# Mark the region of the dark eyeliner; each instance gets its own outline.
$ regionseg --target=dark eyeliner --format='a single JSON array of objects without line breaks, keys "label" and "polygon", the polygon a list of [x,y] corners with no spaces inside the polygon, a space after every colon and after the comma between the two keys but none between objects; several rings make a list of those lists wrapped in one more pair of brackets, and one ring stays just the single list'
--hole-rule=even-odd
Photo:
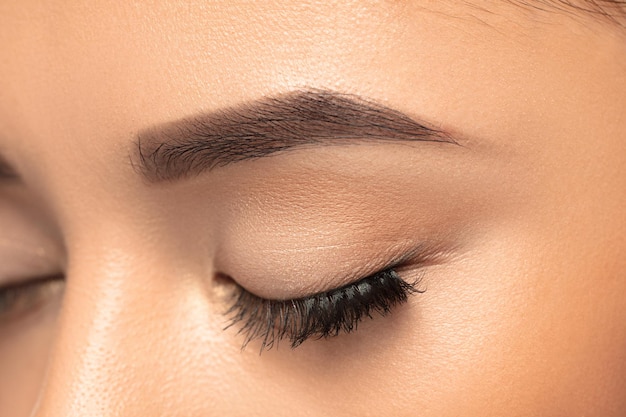
[{"label": "dark eyeliner", "polygon": [[319,339],[333,337],[343,332],[348,333],[356,330],[359,322],[367,317],[372,318],[374,313],[383,316],[389,313],[393,307],[405,303],[409,295],[421,291],[416,288],[418,282],[408,283],[401,278],[394,269],[387,269],[339,288],[301,298],[289,300],[271,300],[261,298],[238,286],[233,305],[225,312],[229,319],[228,328],[237,324],[241,326],[238,333],[244,336],[243,348],[254,340],[261,340],[261,351],[269,349],[284,339],[288,339],[293,349],[312,337]]}]

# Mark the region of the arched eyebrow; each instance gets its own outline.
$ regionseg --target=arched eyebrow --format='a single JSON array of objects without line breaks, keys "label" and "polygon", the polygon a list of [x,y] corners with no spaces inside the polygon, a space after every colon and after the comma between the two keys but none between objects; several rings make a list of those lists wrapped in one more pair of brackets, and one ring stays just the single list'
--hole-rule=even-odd
[{"label": "arched eyebrow", "polygon": [[207,113],[142,130],[137,136],[135,152],[131,157],[134,167],[150,182],[172,181],[195,175],[231,164],[307,147],[369,142],[436,142],[457,144],[457,140],[450,135],[425,123],[417,121],[401,112],[354,95],[324,90],[306,90],[258,100],[241,105]]}]

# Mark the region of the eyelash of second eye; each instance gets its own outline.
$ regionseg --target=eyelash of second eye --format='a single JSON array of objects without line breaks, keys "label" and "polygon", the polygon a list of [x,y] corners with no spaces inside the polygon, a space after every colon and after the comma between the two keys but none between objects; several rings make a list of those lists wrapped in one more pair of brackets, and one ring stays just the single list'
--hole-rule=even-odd
[{"label": "eyelash of second eye", "polygon": [[62,282],[62,275],[58,274],[35,279],[21,283],[11,284],[4,287],[0,287],[0,321],[15,312],[15,310],[29,310],[36,306],[37,302],[40,302],[42,297],[50,296],[50,294],[57,290],[60,282]]},{"label": "eyelash of second eye", "polygon": [[293,349],[311,337],[326,338],[336,336],[342,332],[349,333],[356,330],[359,322],[366,317],[373,318],[372,314],[387,315],[393,307],[406,302],[410,294],[425,292],[417,289],[418,282],[408,284],[392,269],[387,269],[340,288],[293,300],[270,300],[261,298],[239,287],[235,296],[235,301],[225,314],[230,317],[226,329],[236,324],[242,323],[238,333],[244,336],[243,349],[253,340],[261,340],[261,352],[277,345],[281,339],[288,339]]}]

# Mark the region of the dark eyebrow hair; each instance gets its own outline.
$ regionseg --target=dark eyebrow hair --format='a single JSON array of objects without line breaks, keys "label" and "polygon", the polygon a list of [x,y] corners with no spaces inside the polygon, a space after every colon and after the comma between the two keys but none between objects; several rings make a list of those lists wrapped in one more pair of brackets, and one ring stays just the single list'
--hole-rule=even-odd
[{"label": "dark eyebrow hair", "polygon": [[544,11],[550,11],[587,16],[594,18],[601,18],[613,24],[622,29],[626,28],[626,0],[509,0],[510,3],[529,9]]},{"label": "dark eyebrow hair", "polygon": [[340,93],[324,90],[307,90],[293,92],[211,112],[145,129],[137,135],[135,154],[130,156],[134,167],[150,182],[170,181],[198,174],[241,161],[260,158],[304,147],[370,142],[389,142],[394,141],[458,143],[451,136],[433,127],[416,121],[405,114],[355,95]]}]

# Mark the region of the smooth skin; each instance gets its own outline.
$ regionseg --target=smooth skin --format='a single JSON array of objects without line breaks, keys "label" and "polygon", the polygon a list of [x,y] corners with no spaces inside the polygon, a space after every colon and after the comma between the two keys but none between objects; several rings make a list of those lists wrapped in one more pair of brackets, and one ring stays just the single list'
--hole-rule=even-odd
[{"label": "smooth skin", "polygon": [[[0,152],[21,178],[0,184],[0,262],[0,284],[62,272],[66,285],[49,288],[36,308],[0,319],[0,415],[9,417],[136,416],[625,416],[626,407],[626,33],[613,22],[581,14],[521,7],[506,1],[457,1],[245,2],[241,1],[81,2],[4,1],[0,6]],[[456,134],[460,144],[362,144],[304,149],[235,164],[179,182],[148,184],[131,164],[137,133],[155,125],[272,96],[307,89],[325,89],[364,97]],[[400,275],[426,289],[386,316],[363,322],[356,332],[325,340],[310,340],[292,351],[286,343],[261,355],[254,342],[242,351],[237,328],[224,331],[227,287],[216,276],[225,274],[263,298],[298,297],[340,285],[339,278],[383,261],[390,252],[422,242],[434,243],[439,250],[434,262],[408,264]]]}]

